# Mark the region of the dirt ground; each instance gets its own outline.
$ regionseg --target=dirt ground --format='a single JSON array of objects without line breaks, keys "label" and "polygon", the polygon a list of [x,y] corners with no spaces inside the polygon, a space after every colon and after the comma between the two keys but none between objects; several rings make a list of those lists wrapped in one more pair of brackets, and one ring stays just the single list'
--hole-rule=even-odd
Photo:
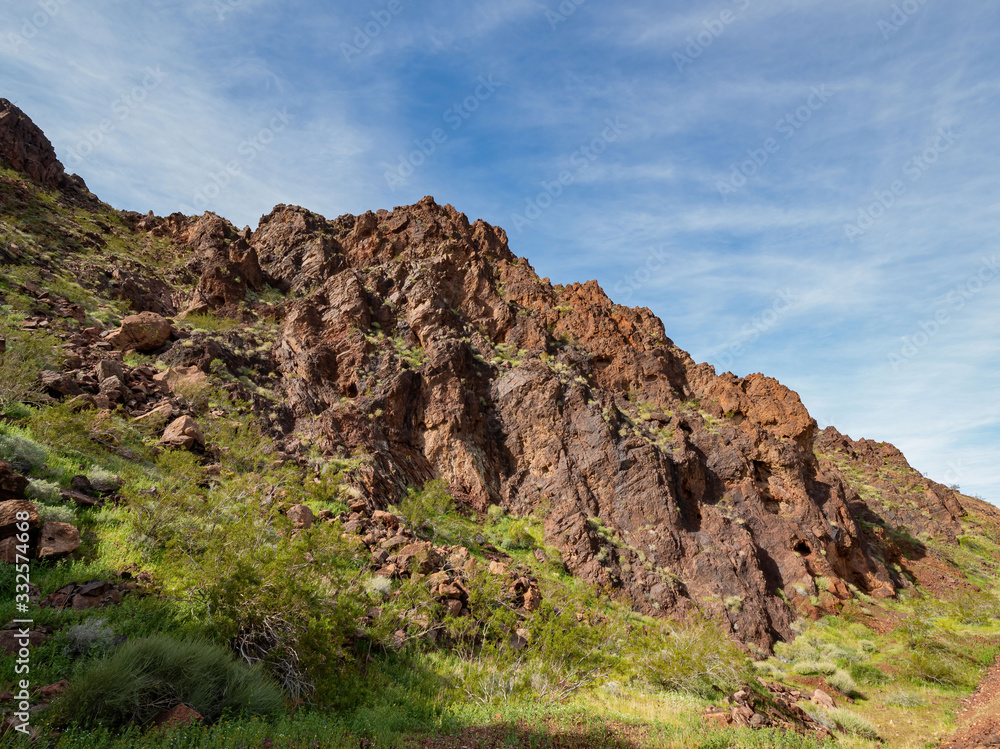
[{"label": "dirt ground", "polygon": [[959,728],[955,735],[941,745],[941,749],[978,749],[982,747],[1000,747],[1000,656],[987,674],[974,694],[962,702],[958,717]]}]

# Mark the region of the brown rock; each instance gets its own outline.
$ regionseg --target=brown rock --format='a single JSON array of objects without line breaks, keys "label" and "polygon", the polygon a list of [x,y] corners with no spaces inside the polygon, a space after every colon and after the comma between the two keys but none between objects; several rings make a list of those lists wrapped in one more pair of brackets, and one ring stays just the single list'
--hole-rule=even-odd
[{"label": "brown rock", "polygon": [[124,383],[125,379],[122,364],[116,360],[108,359],[101,359],[94,368],[94,374],[99,383],[110,378],[115,377],[120,381]]},{"label": "brown rock", "polygon": [[[23,644],[23,640],[18,629],[5,629],[0,631],[0,651],[10,655],[14,655],[18,653]],[[37,628],[29,631],[27,636],[29,648],[34,648],[44,644],[49,638],[49,634]]]},{"label": "brown rock", "polygon": [[158,405],[149,411],[135,418],[137,422],[146,422],[144,421],[157,422],[169,419],[173,416],[174,408],[170,402],[165,402]]},{"label": "brown rock", "polygon": [[[0,502],[0,539],[7,538],[18,534],[18,524],[26,521],[31,529],[36,528],[39,522],[39,517],[36,506],[31,502],[24,500],[8,500]],[[18,520],[18,516],[27,513],[27,521]]]},{"label": "brown rock", "polygon": [[491,561],[488,568],[490,573],[494,575],[501,576],[506,574],[508,570],[508,565],[502,562],[496,561]]},{"label": "brown rock", "polygon": [[42,527],[39,538],[38,559],[58,559],[66,556],[77,550],[80,545],[80,530],[71,524],[46,522]]},{"label": "brown rock", "polygon": [[177,705],[169,710],[163,711],[154,716],[151,721],[151,725],[164,729],[173,727],[184,726],[194,723],[199,723],[203,722],[204,718],[192,708],[186,705]]},{"label": "brown rock", "polygon": [[297,504],[287,510],[286,516],[293,524],[294,528],[299,529],[309,529],[313,524],[315,517],[311,509],[307,505]]},{"label": "brown rock", "polygon": [[29,484],[29,479],[18,473],[7,463],[0,461],[0,501],[16,500],[25,499],[24,493]]},{"label": "brown rock", "polygon": [[108,335],[106,340],[119,350],[133,350],[141,352],[153,351],[162,347],[169,339],[173,331],[171,324],[159,314],[147,311],[125,317],[120,329]]},{"label": "brown rock", "polygon": [[441,563],[440,557],[429,542],[416,542],[403,547],[398,553],[396,558],[398,567],[411,572],[428,573]]},{"label": "brown rock", "polygon": [[817,689],[812,694],[810,700],[816,706],[828,709],[832,709],[836,707],[836,704],[833,697],[821,690]]},{"label": "brown rock", "polygon": [[41,687],[37,690],[36,695],[40,700],[48,701],[60,695],[70,688],[70,683],[64,679],[60,681],[46,686]]},{"label": "brown rock", "polygon": [[169,424],[160,440],[161,444],[184,449],[205,449],[205,438],[197,422],[191,416],[182,416]]},{"label": "brown rock", "polygon": [[393,530],[399,527],[399,520],[397,516],[387,512],[376,510],[372,515],[373,521]]},{"label": "brown rock", "polygon": [[531,586],[524,594],[524,599],[523,606],[526,611],[531,612],[535,611],[540,607],[542,599],[540,592],[536,586]]},{"label": "brown rock", "polygon": [[448,599],[443,602],[447,615],[452,616],[461,616],[463,609],[463,605],[461,601],[453,599]]},{"label": "brown rock", "polygon": [[203,391],[209,386],[209,377],[195,365],[186,367],[171,367],[164,371],[154,375],[153,380],[166,385],[173,394],[181,396],[190,397]]}]

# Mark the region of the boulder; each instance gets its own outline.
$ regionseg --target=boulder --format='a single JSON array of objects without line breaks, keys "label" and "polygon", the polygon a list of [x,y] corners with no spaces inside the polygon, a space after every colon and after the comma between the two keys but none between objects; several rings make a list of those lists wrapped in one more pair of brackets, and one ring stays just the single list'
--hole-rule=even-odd
[{"label": "boulder", "polygon": [[116,377],[122,382],[126,381],[121,363],[115,360],[107,359],[102,359],[95,367],[94,373],[99,383],[100,383],[112,377]]},{"label": "boulder", "polygon": [[172,394],[189,396],[207,388],[209,384],[209,377],[195,365],[185,367],[171,367],[164,371],[154,375],[153,380],[166,385]]},{"label": "boulder", "polygon": [[834,709],[836,704],[832,696],[821,690],[817,689],[813,693],[810,700],[816,706],[827,709]]},{"label": "boulder", "polygon": [[176,706],[169,710],[162,711],[153,717],[151,721],[152,725],[163,729],[180,726],[185,726],[194,723],[200,723],[205,719],[199,713],[189,706],[181,704]]},{"label": "boulder", "polygon": [[120,328],[107,336],[107,341],[120,350],[134,350],[140,352],[152,351],[161,348],[169,339],[173,331],[171,324],[159,314],[147,311],[125,317]]},{"label": "boulder", "polygon": [[313,524],[315,517],[312,511],[308,506],[301,504],[297,504],[290,508],[286,513],[286,517],[292,522],[295,529],[309,529]]},{"label": "boulder", "polygon": [[29,483],[29,479],[18,473],[7,463],[0,461],[0,501],[24,499],[25,495],[24,493]]},{"label": "boulder", "polygon": [[36,507],[32,502],[24,500],[9,500],[0,502],[0,539],[11,537],[17,534],[18,517],[18,513],[28,513],[28,525],[33,529],[38,525],[40,519]]},{"label": "boulder", "polygon": [[191,416],[182,416],[172,422],[166,428],[159,442],[162,444],[183,449],[204,449],[206,443],[204,436],[197,422]]},{"label": "boulder", "polygon": [[77,550],[80,545],[80,534],[79,529],[69,523],[59,523],[47,522],[42,527],[39,539],[38,559],[58,559],[66,556]]},{"label": "boulder", "polygon": [[399,568],[413,572],[427,574],[440,564],[440,557],[434,549],[433,545],[427,542],[416,542],[405,546],[397,553],[396,562]]}]

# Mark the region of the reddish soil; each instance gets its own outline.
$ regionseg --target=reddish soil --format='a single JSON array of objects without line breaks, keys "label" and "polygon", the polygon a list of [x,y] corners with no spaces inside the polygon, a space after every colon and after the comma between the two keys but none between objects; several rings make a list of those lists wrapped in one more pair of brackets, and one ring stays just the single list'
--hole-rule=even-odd
[{"label": "reddish soil", "polygon": [[959,728],[955,735],[941,746],[941,749],[978,749],[982,747],[1000,747],[1000,656],[996,664],[991,668],[974,694],[962,701],[962,707],[959,714]]}]

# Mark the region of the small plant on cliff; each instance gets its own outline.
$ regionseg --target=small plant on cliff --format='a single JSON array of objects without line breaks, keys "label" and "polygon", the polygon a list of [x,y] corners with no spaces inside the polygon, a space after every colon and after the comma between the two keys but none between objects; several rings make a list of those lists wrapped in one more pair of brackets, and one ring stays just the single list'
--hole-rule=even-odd
[{"label": "small plant on cliff", "polygon": [[427,482],[421,491],[413,487],[408,488],[406,496],[395,510],[415,529],[428,527],[434,530],[434,519],[440,520],[449,512],[454,509],[454,502],[448,491],[448,484],[444,481],[439,479]]}]

